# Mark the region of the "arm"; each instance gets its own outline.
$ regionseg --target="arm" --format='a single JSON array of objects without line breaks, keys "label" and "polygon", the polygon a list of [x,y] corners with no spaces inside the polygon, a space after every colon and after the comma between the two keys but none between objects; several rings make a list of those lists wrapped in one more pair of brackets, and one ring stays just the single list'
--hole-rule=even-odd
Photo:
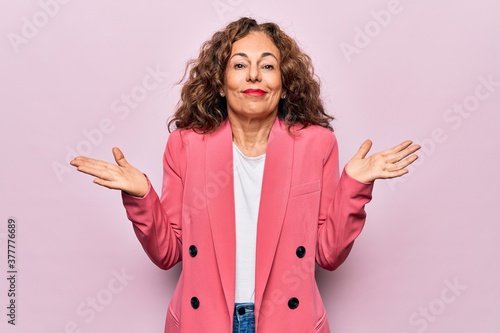
[{"label": "arm", "polygon": [[373,183],[366,183],[358,181],[348,175],[344,169],[339,179],[338,156],[337,142],[332,132],[329,138],[329,143],[323,167],[322,184],[319,215],[317,248],[316,255],[316,261],[322,267],[329,270],[334,270],[345,261],[353,245],[354,241],[361,231],[364,225],[366,216],[364,207],[371,199],[371,195],[373,187]]},{"label": "arm", "polygon": [[168,269],[182,259],[181,238],[181,215],[183,186],[180,169],[180,162],[186,160],[179,133],[177,130],[170,135],[164,155],[164,174],[162,199],[160,199],[152,187],[148,178],[139,170],[128,163],[120,149],[116,147],[112,148],[116,164],[81,156],[77,157],[70,162],[78,171],[95,177],[93,181],[97,184],[110,189],[121,190],[123,201],[128,217],[132,221],[135,232],[144,249],[153,262],[161,268]]},{"label": "arm", "polygon": [[338,181],[338,158],[337,143],[334,135],[332,135],[325,159],[324,165],[318,231],[317,251],[316,260],[321,267],[330,270],[336,269],[347,257],[352,247],[354,241],[361,231],[364,225],[366,217],[364,207],[371,199],[373,183],[376,179],[386,179],[399,177],[409,172],[407,167],[419,157],[414,154],[421,147],[409,141],[405,141],[394,147],[367,157],[372,145],[371,140],[365,140],[353,158],[349,161]]},{"label": "arm", "polygon": [[129,219],[133,224],[134,231],[148,256],[157,266],[163,269],[169,269],[182,259],[182,219],[181,214],[182,206],[183,184],[180,168],[180,160],[184,157],[178,132],[173,132],[169,137],[165,151],[163,165],[164,170],[163,179],[163,186],[161,199],[150,185],[147,193],[141,198],[122,192],[123,202]]}]

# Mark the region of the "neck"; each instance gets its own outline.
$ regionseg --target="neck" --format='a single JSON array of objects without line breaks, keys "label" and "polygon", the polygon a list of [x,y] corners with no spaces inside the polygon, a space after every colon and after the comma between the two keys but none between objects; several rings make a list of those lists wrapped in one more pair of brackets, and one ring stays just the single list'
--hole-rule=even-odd
[{"label": "neck", "polygon": [[235,116],[228,115],[233,136],[233,141],[243,154],[249,157],[259,156],[266,153],[267,148],[268,138],[272,127],[278,115],[274,114],[272,116],[264,119],[240,119]]}]

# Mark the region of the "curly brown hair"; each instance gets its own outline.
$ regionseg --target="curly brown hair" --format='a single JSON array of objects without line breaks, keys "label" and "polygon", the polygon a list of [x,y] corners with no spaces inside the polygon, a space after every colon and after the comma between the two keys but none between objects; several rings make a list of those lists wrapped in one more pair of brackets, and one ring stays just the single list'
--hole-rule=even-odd
[{"label": "curly brown hair", "polygon": [[181,91],[181,98],[172,119],[167,123],[170,131],[173,125],[179,129],[193,129],[198,132],[207,133],[215,131],[227,118],[227,100],[219,94],[224,84],[224,75],[231,52],[233,43],[243,38],[253,31],[263,33],[271,39],[280,52],[280,68],[283,90],[286,94],[286,98],[280,100],[278,107],[278,117],[284,120],[289,129],[293,126],[298,124],[304,127],[311,125],[317,125],[325,127],[333,131],[330,123],[334,118],[325,112],[320,95],[320,85],[316,77],[310,57],[302,51],[295,41],[281,30],[276,23],[267,23],[259,24],[252,18],[243,17],[236,21],[230,23],[223,29],[217,32],[201,46],[200,53],[197,59],[193,59],[188,62],[183,77],[179,83],[185,81]]}]

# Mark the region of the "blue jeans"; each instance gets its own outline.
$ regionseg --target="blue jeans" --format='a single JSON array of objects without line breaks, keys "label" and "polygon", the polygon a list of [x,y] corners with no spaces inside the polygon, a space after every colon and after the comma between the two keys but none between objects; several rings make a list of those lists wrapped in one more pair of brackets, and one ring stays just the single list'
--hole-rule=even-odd
[{"label": "blue jeans", "polygon": [[254,307],[254,303],[236,303],[234,312],[233,321],[233,333],[255,333],[255,326]]}]

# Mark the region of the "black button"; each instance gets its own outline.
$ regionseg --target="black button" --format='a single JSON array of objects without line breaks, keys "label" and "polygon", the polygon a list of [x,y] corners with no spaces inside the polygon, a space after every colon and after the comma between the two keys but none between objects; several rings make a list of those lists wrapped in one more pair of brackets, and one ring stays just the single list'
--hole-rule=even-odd
[{"label": "black button", "polygon": [[237,311],[239,315],[244,315],[246,312],[245,308],[243,307],[239,307]]},{"label": "black button", "polygon": [[198,298],[196,297],[192,297],[191,300],[191,305],[194,309],[198,309],[200,305],[200,302]]},{"label": "black button", "polygon": [[195,245],[191,245],[189,248],[189,253],[191,257],[195,257],[197,255],[198,251],[196,246]]},{"label": "black button", "polygon": [[305,247],[301,246],[299,246],[296,250],[296,254],[298,258],[303,258],[305,255],[306,251]]},{"label": "black button", "polygon": [[293,297],[294,298],[290,298],[288,302],[288,307],[291,309],[296,309],[299,305],[299,300],[297,298]]}]

